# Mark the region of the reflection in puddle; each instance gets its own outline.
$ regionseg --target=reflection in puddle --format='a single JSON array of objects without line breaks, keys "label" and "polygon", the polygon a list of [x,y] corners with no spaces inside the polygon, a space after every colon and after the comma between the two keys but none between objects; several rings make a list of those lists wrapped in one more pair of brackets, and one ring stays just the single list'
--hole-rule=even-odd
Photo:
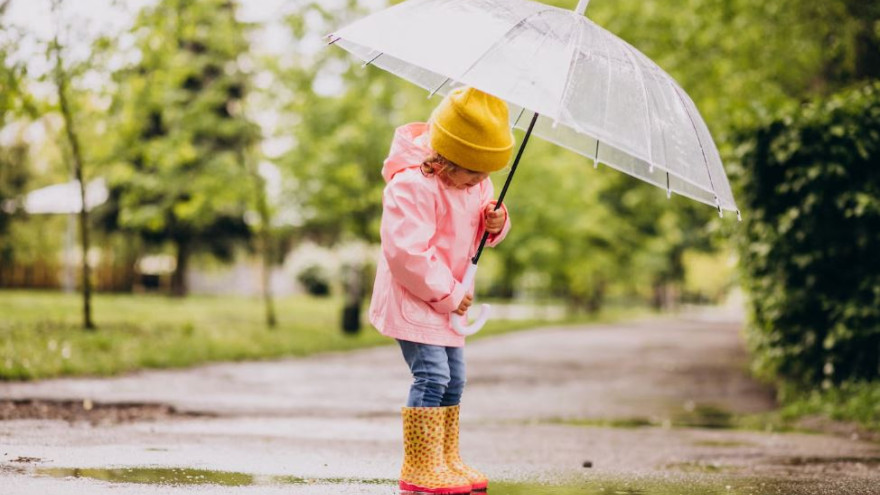
[{"label": "reflection in puddle", "polygon": [[237,486],[300,484],[338,484],[342,483],[363,484],[397,484],[396,480],[330,478],[312,479],[289,476],[259,475],[234,472],[182,468],[142,467],[109,469],[97,468],[43,468],[35,470],[39,474],[59,478],[85,478],[116,483],[130,483],[172,485],[212,485]]},{"label": "reflection in puddle", "polygon": [[256,476],[242,473],[179,468],[122,468],[112,469],[90,468],[44,468],[36,470],[40,474],[61,478],[88,478],[102,481],[132,483],[186,485],[209,484],[232,486],[254,485]]}]

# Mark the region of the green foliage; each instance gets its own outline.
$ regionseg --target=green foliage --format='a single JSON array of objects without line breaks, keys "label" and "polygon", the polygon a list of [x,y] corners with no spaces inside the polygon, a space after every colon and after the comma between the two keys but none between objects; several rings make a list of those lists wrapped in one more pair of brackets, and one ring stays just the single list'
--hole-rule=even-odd
[{"label": "green foliage", "polygon": [[[733,128],[751,124],[767,109],[779,109],[793,99],[829,91],[852,82],[880,76],[880,63],[876,63],[880,36],[875,26],[880,17],[880,5],[860,0],[832,0],[820,2],[805,2],[801,0],[691,0],[685,3],[675,0],[626,0],[620,1],[592,0],[586,14],[597,23],[634,45],[675,78],[695,101],[710,128],[721,140]],[[566,9],[572,8],[576,2],[567,0],[546,1]]]},{"label": "green foliage", "polygon": [[[24,63],[9,60],[19,38],[14,31],[5,26],[4,17],[10,1],[2,1],[0,5],[0,30],[3,34],[0,38],[0,129],[4,128],[7,124],[25,116],[29,97],[23,85],[26,74]],[[5,237],[18,207],[17,199],[24,192],[31,175],[26,159],[28,150],[26,145],[20,141],[12,145],[0,146],[0,236]],[[0,257],[10,257],[14,247],[6,242],[0,241]]]},{"label": "green foliage", "polygon": [[[493,291],[499,295],[511,295],[517,287],[527,286],[532,290],[565,298],[574,310],[599,311],[608,295],[648,294],[651,287],[680,283],[684,276],[682,256],[687,249],[708,250],[710,246],[705,225],[714,213],[706,207],[678,197],[668,201],[663,191],[605,167],[594,170],[590,160],[540,140],[531,140],[505,200],[514,224],[507,239],[492,251],[504,268]],[[505,178],[502,174],[495,174],[496,190]]]},{"label": "green foliage", "polygon": [[[13,146],[0,146],[0,235],[7,233],[14,216],[20,215],[20,208],[19,199],[26,191],[27,186],[32,175],[27,162],[27,146],[22,143],[18,143]],[[0,251],[11,250],[13,246],[5,246],[6,242],[1,244]]]},{"label": "green foliage", "polygon": [[[387,154],[394,128],[411,120],[426,120],[433,102],[426,101],[423,91],[393,75],[373,67],[361,68],[345,50],[323,46],[318,53],[300,53],[282,61],[274,70],[283,90],[279,89],[285,112],[294,117],[292,127],[283,131],[294,139],[294,147],[278,161],[294,180],[296,186],[288,192],[290,199],[304,215],[304,229],[325,242],[332,243],[347,236],[373,241],[378,241],[381,195],[384,183],[380,173],[382,162]],[[285,20],[295,43],[301,45],[365,14],[355,1],[350,1],[336,10],[329,10],[317,2],[305,3]]]},{"label": "green foliage", "polygon": [[[117,126],[117,160],[109,173],[113,200],[105,210],[103,222],[110,230],[118,228],[137,233],[146,240],[158,244],[171,241],[177,246],[178,272],[186,270],[186,259],[192,251],[206,248],[215,254],[229,257],[234,241],[248,238],[250,234],[243,217],[253,195],[254,183],[245,160],[260,137],[260,130],[244,115],[243,108],[249,77],[241,65],[249,50],[245,26],[234,18],[235,3],[224,0],[203,0],[199,2],[164,0],[145,9],[133,29],[139,60],[135,66],[122,69],[115,74],[118,85],[114,97],[114,115]],[[178,273],[174,280],[183,281],[182,274]],[[184,287],[177,287],[175,292],[185,291]]]},{"label": "green foliage", "polygon": [[880,83],[872,83],[803,107],[744,134],[741,149],[740,200],[746,213],[740,249],[745,284],[752,298],[752,323],[749,336],[757,370],[768,376],[778,375],[805,384],[836,383],[851,379],[876,380],[880,366],[880,242],[880,146]]},{"label": "green foliage", "polygon": [[[518,285],[534,291],[568,297],[574,306],[585,307],[601,304],[606,288],[626,267],[618,262],[625,251],[614,248],[620,232],[607,226],[614,223],[612,211],[600,201],[601,190],[611,177],[604,171],[593,171],[584,158],[562,150],[539,140],[531,140],[505,200],[513,224],[506,240],[491,250],[498,255],[504,268],[497,293],[510,296]],[[502,173],[495,177],[497,191],[505,178]]]},{"label": "green foliage", "polygon": [[684,289],[686,292],[685,297],[696,302],[704,302],[708,301],[718,303],[730,288],[734,276],[735,264],[732,260],[732,253],[727,250],[712,253],[708,253],[696,251],[688,251],[684,253],[682,258],[685,271]]}]

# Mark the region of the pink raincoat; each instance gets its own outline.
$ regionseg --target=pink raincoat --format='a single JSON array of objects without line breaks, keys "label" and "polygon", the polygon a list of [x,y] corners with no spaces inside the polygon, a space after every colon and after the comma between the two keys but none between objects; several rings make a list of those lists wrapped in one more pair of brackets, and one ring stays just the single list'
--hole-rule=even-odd
[{"label": "pink raincoat", "polygon": [[[488,178],[467,189],[449,188],[437,177],[426,177],[420,170],[420,164],[433,153],[428,144],[428,123],[410,123],[396,129],[389,154],[384,163],[382,174],[387,183],[384,191],[381,230],[382,256],[379,261],[369,315],[371,323],[383,334],[392,338],[448,347],[462,347],[466,339],[454,332],[450,324],[450,313],[457,309],[465,294],[473,292],[473,287],[465,287],[460,283],[484,232],[483,210],[493,199],[493,184]],[[487,246],[497,245],[506,235],[510,228],[509,216],[501,232],[488,237]]]}]

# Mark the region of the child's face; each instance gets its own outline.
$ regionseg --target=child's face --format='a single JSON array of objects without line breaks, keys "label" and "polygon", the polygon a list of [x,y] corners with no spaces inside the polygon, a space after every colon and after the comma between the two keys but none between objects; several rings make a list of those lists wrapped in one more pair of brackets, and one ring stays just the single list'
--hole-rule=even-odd
[{"label": "child's face", "polygon": [[440,176],[444,183],[448,186],[457,189],[464,189],[472,187],[476,185],[488,177],[488,173],[472,171],[458,166],[453,166],[446,169]]}]

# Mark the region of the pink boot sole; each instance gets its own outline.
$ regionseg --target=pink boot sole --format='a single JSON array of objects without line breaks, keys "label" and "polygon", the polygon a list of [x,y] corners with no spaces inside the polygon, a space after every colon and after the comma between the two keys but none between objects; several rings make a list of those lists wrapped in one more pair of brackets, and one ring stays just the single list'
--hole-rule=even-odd
[{"label": "pink boot sole", "polygon": [[400,479],[399,485],[400,491],[419,493],[426,493],[434,495],[466,495],[471,493],[472,489],[471,485],[448,487],[432,488],[428,488],[408,483]]}]

